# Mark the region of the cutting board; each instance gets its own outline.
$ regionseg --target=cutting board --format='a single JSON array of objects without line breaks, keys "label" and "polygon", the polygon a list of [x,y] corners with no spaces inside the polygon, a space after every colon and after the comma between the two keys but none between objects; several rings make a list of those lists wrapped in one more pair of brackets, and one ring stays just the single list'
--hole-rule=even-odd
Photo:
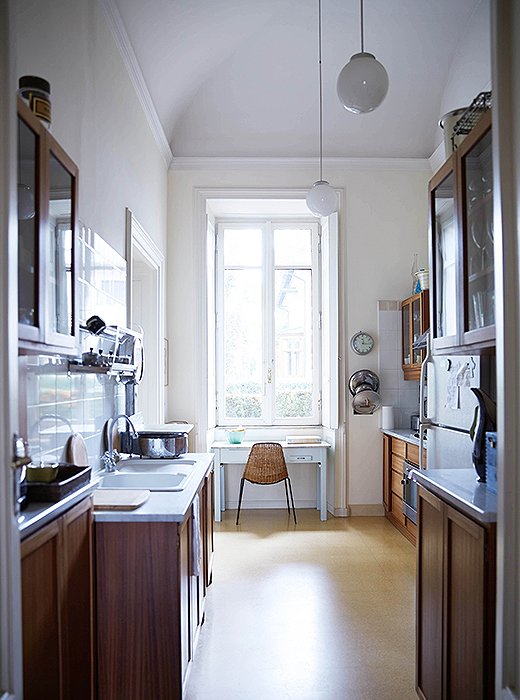
[{"label": "cutting board", "polygon": [[68,439],[66,447],[66,459],[68,463],[77,466],[89,466],[89,459],[86,444],[81,434],[77,433],[73,433]]},{"label": "cutting board", "polygon": [[132,510],[137,508],[144,504],[148,499],[150,495],[150,490],[112,489],[97,489],[93,495],[93,500],[94,510]]}]

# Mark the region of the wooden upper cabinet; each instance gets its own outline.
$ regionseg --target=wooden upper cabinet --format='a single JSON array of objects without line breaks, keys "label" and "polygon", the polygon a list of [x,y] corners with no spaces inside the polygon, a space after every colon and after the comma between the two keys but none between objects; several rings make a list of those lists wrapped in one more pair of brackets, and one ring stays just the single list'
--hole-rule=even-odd
[{"label": "wooden upper cabinet", "polygon": [[436,353],[477,352],[487,351],[495,345],[494,237],[493,224],[493,185],[491,111],[487,110],[454,153],[431,180],[429,187],[430,219],[430,262],[432,286],[431,305],[433,348]]},{"label": "wooden upper cabinet", "polygon": [[19,346],[25,351],[47,349],[72,353],[77,345],[78,323],[76,296],[76,252],[78,232],[77,210],[78,168],[44,126],[33,114],[20,97],[18,103],[18,290]]},{"label": "wooden upper cabinet", "polygon": [[405,380],[417,380],[420,376],[421,365],[425,356],[425,349],[414,349],[413,345],[419,338],[429,327],[429,291],[425,290],[406,299],[401,303],[402,319],[402,367]]}]

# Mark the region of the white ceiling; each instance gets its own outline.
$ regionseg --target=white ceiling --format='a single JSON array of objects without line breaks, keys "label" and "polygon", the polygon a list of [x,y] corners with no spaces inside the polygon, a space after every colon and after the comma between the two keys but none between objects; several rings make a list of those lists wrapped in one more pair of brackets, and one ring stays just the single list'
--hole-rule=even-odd
[{"label": "white ceiling", "polygon": [[[318,154],[318,0],[115,0],[160,120],[175,156],[308,157]],[[322,0],[323,34],[324,156],[363,157],[429,157],[439,141],[437,121],[451,64],[469,22],[481,0],[365,0],[365,50],[373,52],[388,70],[390,84],[388,95],[381,107],[367,115],[352,115],[341,107],[335,91],[336,76],[352,54],[359,51],[359,0]]]}]

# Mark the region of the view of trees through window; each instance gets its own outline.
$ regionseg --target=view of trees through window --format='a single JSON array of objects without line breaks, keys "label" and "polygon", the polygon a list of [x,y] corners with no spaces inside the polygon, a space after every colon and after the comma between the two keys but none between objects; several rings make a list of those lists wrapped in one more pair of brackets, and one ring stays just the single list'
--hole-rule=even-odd
[{"label": "view of trees through window", "polygon": [[220,292],[217,305],[219,320],[217,324],[220,353],[219,412],[222,421],[269,423],[313,422],[317,416],[319,390],[315,366],[319,353],[317,340],[318,300],[318,230],[316,224],[298,225],[293,224],[275,225],[268,221],[257,225],[219,224],[219,235],[217,271]]}]

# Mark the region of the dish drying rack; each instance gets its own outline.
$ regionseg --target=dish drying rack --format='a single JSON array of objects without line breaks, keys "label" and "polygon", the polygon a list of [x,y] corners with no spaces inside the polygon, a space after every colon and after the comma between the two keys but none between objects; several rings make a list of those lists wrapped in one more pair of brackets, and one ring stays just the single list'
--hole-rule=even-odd
[{"label": "dish drying rack", "polygon": [[451,138],[453,152],[457,146],[456,137],[469,134],[480,118],[483,113],[492,107],[492,93],[490,90],[479,93],[462,115],[453,128],[453,132]]}]

